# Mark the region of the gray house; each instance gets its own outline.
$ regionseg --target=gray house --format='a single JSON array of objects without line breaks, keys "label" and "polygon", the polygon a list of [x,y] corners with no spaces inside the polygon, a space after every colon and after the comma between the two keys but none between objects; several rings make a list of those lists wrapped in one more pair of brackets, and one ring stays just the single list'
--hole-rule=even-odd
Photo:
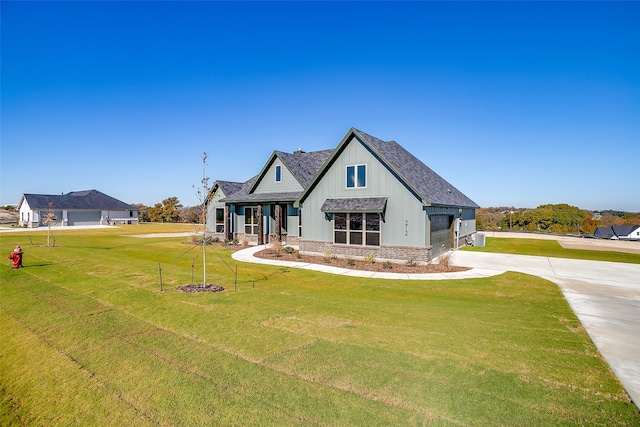
[{"label": "gray house", "polygon": [[475,231],[475,210],[479,206],[394,141],[383,141],[352,127],[335,149],[306,153],[299,150],[292,154],[275,151],[257,176],[240,185],[240,190],[229,195],[221,184],[214,187],[209,208],[209,216],[222,212],[221,224],[228,219],[228,228],[209,228],[209,232],[223,234],[226,238],[243,236],[260,244],[268,241],[270,235],[291,244],[298,244],[302,253],[324,254],[330,251],[333,255],[360,258],[371,254],[377,258],[400,261],[411,260],[425,262],[470,240]]},{"label": "gray house", "polygon": [[87,190],[85,191],[77,191],[59,195],[35,194],[23,194],[20,200],[18,208],[20,216],[19,221],[19,226],[37,227],[41,225],[50,208],[57,219],[57,224],[67,226],[92,225],[104,225],[116,223],[123,223],[127,224],[138,223],[138,208],[123,202],[96,190]]}]

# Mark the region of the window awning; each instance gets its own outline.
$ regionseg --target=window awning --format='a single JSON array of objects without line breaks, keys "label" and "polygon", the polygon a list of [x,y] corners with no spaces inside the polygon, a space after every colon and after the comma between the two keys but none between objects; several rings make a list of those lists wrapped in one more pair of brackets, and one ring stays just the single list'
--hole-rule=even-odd
[{"label": "window awning", "polygon": [[350,198],[326,199],[320,210],[326,213],[366,212],[377,213],[384,213],[388,197],[367,197],[365,198]]}]

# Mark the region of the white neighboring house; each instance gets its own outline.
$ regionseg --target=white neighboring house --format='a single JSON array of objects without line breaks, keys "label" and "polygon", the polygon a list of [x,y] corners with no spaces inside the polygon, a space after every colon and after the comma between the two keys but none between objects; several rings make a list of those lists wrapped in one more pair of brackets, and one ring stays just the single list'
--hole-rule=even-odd
[{"label": "white neighboring house", "polygon": [[96,190],[86,190],[57,195],[31,194],[23,194],[18,205],[19,215],[19,226],[34,228],[43,225],[43,221],[51,208],[57,219],[56,224],[66,226],[95,225],[106,225],[118,223],[131,224],[138,224],[138,208],[123,202]]},{"label": "white neighboring house", "polygon": [[618,239],[629,239],[640,240],[640,225],[628,226],[617,225],[611,227],[612,231],[616,235]]}]

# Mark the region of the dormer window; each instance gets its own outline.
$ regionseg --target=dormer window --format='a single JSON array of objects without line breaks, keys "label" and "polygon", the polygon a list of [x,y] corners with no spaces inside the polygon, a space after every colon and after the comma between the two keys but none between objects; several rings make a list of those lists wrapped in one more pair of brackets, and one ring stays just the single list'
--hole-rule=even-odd
[{"label": "dormer window", "polygon": [[275,168],[275,182],[281,182],[282,180],[282,169],[281,165],[276,165]]},{"label": "dormer window", "polygon": [[346,167],[346,188],[366,188],[366,165],[362,164],[360,165],[350,165]]}]

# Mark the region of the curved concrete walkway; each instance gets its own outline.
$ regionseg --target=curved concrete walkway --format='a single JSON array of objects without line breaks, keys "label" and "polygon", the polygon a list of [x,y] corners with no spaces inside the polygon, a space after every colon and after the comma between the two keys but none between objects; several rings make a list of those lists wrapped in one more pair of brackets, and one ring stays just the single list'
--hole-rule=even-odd
[{"label": "curved concrete walkway", "polygon": [[338,267],[326,264],[319,264],[258,258],[253,255],[269,247],[269,245],[262,245],[260,246],[253,246],[237,251],[232,254],[232,258],[238,261],[253,263],[275,265],[293,268],[298,268],[312,270],[327,273],[355,277],[401,280],[438,280],[455,279],[478,278],[496,275],[505,272],[495,269],[475,268],[471,270],[458,272],[446,273],[411,274],[384,272],[376,272],[356,270]]},{"label": "curved concrete walkway", "polygon": [[515,271],[541,277],[557,284],[574,312],[636,406],[640,405],[640,264],[607,262],[465,251],[456,251],[450,256],[452,265],[471,267],[471,270],[452,273],[408,274],[369,272],[346,269],[327,265],[264,259],[254,257],[255,253],[268,247],[264,245],[251,247],[236,252],[231,256],[238,261],[308,269],[327,273],[358,277],[400,280],[439,280],[489,277],[508,271]]}]

